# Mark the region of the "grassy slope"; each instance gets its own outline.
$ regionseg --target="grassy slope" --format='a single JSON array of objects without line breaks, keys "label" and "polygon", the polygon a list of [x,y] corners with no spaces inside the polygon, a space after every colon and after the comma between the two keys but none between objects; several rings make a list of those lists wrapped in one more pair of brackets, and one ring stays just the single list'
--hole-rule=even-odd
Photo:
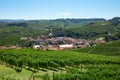
[{"label": "grassy slope", "polygon": [[21,37],[27,36],[30,37],[36,37],[41,34],[45,34],[48,33],[48,30],[42,29],[35,29],[30,27],[16,26],[12,26],[10,27],[4,27],[0,28],[0,46],[3,45],[14,45],[20,38]]},{"label": "grassy slope", "polygon": [[[18,73],[14,70],[10,68],[5,66],[6,65],[0,65],[0,80],[1,80],[1,76],[4,76],[5,78],[9,78],[9,77],[13,79],[16,79],[19,80],[17,79],[22,80],[28,80],[30,77],[32,73],[31,71],[24,69],[23,68],[22,72]],[[43,80],[42,77],[47,73],[43,71],[38,71],[40,72],[34,73],[35,79],[36,80]],[[53,73],[55,71],[50,70],[49,71],[48,69],[47,74],[49,74],[49,75],[52,79]],[[61,72],[59,71],[55,73],[59,74]]]},{"label": "grassy slope", "polygon": [[120,56],[120,41],[116,41],[116,42],[104,44],[103,45],[99,45],[95,47],[90,47],[82,49],[83,48],[79,49],[74,49],[73,51],[81,52],[94,54],[98,54],[112,56]]},{"label": "grassy slope", "polygon": [[18,79],[28,79],[29,77],[32,73],[32,72],[25,70],[24,70],[20,73],[18,73],[12,69],[7,67],[4,65],[0,65],[0,77],[2,75],[6,77],[18,78],[16,79],[20,78]]}]

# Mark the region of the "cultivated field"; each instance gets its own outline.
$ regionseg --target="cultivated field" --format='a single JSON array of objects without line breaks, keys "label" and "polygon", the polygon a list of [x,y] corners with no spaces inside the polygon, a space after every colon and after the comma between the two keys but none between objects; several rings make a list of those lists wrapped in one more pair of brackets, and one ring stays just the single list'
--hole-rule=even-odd
[{"label": "cultivated field", "polygon": [[14,49],[11,49],[7,50],[1,50],[0,53],[0,74],[0,79],[3,80],[43,80],[119,80],[120,78],[120,58],[115,56],[109,56],[90,54],[77,52],[69,51],[45,51],[30,49],[24,49],[18,50]]}]

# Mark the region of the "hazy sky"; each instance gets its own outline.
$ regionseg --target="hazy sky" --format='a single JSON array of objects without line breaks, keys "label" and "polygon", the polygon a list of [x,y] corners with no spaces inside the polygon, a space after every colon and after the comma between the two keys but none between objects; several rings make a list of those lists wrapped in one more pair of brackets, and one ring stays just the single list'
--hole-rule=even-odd
[{"label": "hazy sky", "polygon": [[109,19],[111,18],[120,16],[120,0],[0,0],[0,19],[48,19],[65,18],[104,18]]}]

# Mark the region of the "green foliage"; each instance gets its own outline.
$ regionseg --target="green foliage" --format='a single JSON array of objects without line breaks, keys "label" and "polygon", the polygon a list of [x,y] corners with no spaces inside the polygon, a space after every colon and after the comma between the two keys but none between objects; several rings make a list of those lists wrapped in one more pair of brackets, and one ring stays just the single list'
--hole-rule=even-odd
[{"label": "green foliage", "polygon": [[78,52],[82,52],[86,53],[97,54],[111,56],[120,56],[120,41],[115,41],[117,42],[107,43],[102,45],[98,45],[94,47],[90,47],[82,49],[83,48],[79,49],[81,48],[77,49],[73,49],[73,51]]},{"label": "green foliage", "polygon": [[115,35],[111,35],[105,36],[105,41],[110,42],[111,41],[115,41],[120,40],[120,32],[116,33]]},{"label": "green foliage", "polygon": [[[10,49],[6,50],[1,50],[0,53],[0,62],[5,63],[6,63],[7,66],[17,70],[19,73],[23,68],[33,72],[45,71],[47,73],[48,70],[59,71],[63,70],[64,71],[60,73],[54,73],[52,79],[55,80],[102,80],[119,80],[120,78],[120,58],[116,56],[109,56],[88,54],[76,52],[70,51],[45,51],[30,49],[23,49],[19,50],[14,49]],[[46,74],[42,76],[44,77],[39,77],[45,80],[50,80],[51,78],[49,74]],[[66,69],[64,70],[62,69]]]},{"label": "green foliage", "polygon": [[[76,38],[93,39],[99,37],[106,37],[112,34],[112,36],[117,36],[117,34],[120,33],[119,18],[113,18],[112,20],[106,21],[103,19],[65,19],[49,20],[34,20],[19,22],[14,22],[10,23],[6,22],[0,23],[1,27],[0,28],[0,45],[12,45],[16,44],[16,43],[19,39],[21,37],[27,36],[35,38],[40,35],[43,34],[48,37],[49,31],[52,30],[54,38],[55,37],[62,36],[66,36]],[[117,26],[112,24],[116,23],[115,24],[117,23]],[[119,39],[120,38],[116,37],[115,39]],[[8,41],[9,40],[11,41]]]},{"label": "green foliage", "polygon": [[116,26],[120,25],[120,17],[115,17],[112,19],[108,21],[110,21],[112,25]]},{"label": "green foliage", "polygon": [[49,75],[47,74],[46,74],[42,76],[42,79],[45,80],[51,80]]},{"label": "green foliage", "polygon": [[18,40],[16,44],[20,47],[30,47],[32,45],[26,40],[19,40],[19,42]]},{"label": "green foliage", "polygon": [[6,45],[14,45],[19,41],[20,37],[31,37],[35,38],[40,35],[42,34],[46,34],[44,35],[48,34],[48,30],[42,29],[36,29],[29,27],[24,27],[16,26],[12,26],[10,27],[4,27],[0,28],[0,46],[4,45],[8,46]]},{"label": "green foliage", "polygon": [[120,64],[119,60],[120,60],[118,57],[109,57],[97,55],[88,54],[80,53],[69,51],[58,51],[60,52],[56,51],[40,51],[29,49],[24,49],[22,50],[9,50],[1,51],[0,54],[1,54],[0,56],[1,60],[7,63],[12,66],[17,66],[15,67],[22,68],[24,66],[28,66],[30,68],[34,68],[35,70],[41,68],[53,68],[57,69],[59,67],[71,66],[76,65],[76,67],[80,65],[81,64],[93,64],[91,65],[98,64]]},{"label": "green foliage", "polygon": [[49,30],[56,28],[72,27],[78,27],[78,26],[80,27],[81,25],[93,22],[97,22],[106,21],[103,19],[58,19],[56,20],[34,20],[26,21],[22,20],[24,21],[18,21],[20,20],[16,21],[13,20],[9,21],[10,20],[4,21],[3,19],[3,22],[0,22],[0,46],[4,45],[6,46],[11,45],[15,45],[16,43],[20,38],[21,37],[31,37],[36,38],[40,35],[43,34],[47,36],[48,38]]},{"label": "green foliage", "polygon": [[17,80],[15,78],[11,77],[0,76],[0,80]]},{"label": "green foliage", "polygon": [[68,68],[66,71],[67,73],[72,74],[78,74],[79,73],[79,69],[77,68]]},{"label": "green foliage", "polygon": [[119,32],[120,34],[120,26],[119,25],[117,26],[112,25],[111,22],[107,21],[109,22],[100,22],[92,23],[85,25],[81,27],[77,27],[67,28],[63,28],[59,29],[61,28],[55,29],[53,29],[54,36],[65,36],[77,38],[92,39],[94,39],[100,37],[104,37],[108,36],[112,34],[114,36],[118,34]]},{"label": "green foliage", "polygon": [[27,24],[25,23],[10,23],[6,26],[20,26],[27,27]]},{"label": "green foliage", "polygon": [[119,80],[120,78],[120,67],[119,69],[120,66],[113,65],[111,66],[93,66],[95,67],[91,66],[86,67],[87,71],[83,72],[78,71],[77,75],[76,72],[74,75],[72,72],[72,74],[68,72],[64,74],[56,74],[54,78],[54,80]]}]

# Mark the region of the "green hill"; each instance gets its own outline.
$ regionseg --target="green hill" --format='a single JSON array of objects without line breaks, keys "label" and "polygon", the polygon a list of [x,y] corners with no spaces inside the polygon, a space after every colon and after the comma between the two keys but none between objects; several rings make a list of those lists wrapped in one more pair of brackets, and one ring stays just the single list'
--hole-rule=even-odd
[{"label": "green hill", "polygon": [[116,41],[116,42],[109,43],[101,45],[96,46],[94,47],[90,47],[82,49],[83,48],[79,49],[74,49],[73,51],[77,52],[75,51],[80,52],[81,52],[93,54],[97,54],[111,56],[120,56],[120,41]]},{"label": "green hill", "polygon": [[53,30],[54,35],[57,36],[66,36],[78,38],[93,39],[99,37],[103,37],[110,36],[114,38],[116,38],[117,35],[120,39],[120,36],[117,34],[120,34],[120,22],[119,18],[114,18],[112,19],[107,21],[101,22],[90,23],[81,27],[74,27],[70,28],[58,29]]},{"label": "green hill", "polygon": [[55,20],[0,20],[0,46],[5,45],[9,46],[11,45],[15,45],[16,43],[20,38],[21,37],[27,36],[37,38],[37,36],[41,35],[42,34],[46,35],[47,37],[48,35],[50,30],[54,28],[58,28],[71,27],[76,27],[80,26],[79,27],[85,24],[93,22],[98,22],[105,21],[105,19],[59,19]]},{"label": "green hill", "polygon": [[15,45],[15,44],[20,38],[21,37],[28,37],[26,36],[31,37],[36,37],[41,34],[46,34],[47,33],[48,35],[48,30],[42,29],[35,29],[30,27],[18,26],[9,26],[11,27],[6,26],[5,27],[1,27],[0,30],[0,45],[5,45],[10,46],[11,45]]},{"label": "green hill", "polygon": [[98,18],[84,19],[76,19],[72,18],[74,19],[61,19],[47,20],[0,20],[0,22],[4,22],[5,24],[5,22],[11,24],[12,23],[13,24],[20,23],[24,23],[24,22],[28,24],[26,25],[30,25],[28,26],[32,27],[47,28],[56,27],[75,27],[86,24],[94,22],[101,22],[106,21],[106,20],[102,18]]},{"label": "green hill", "polygon": [[9,21],[11,20],[4,21],[0,21],[0,45],[7,45],[7,46],[11,45],[15,45],[16,43],[19,39],[21,37],[27,36],[37,38],[38,35],[45,34],[43,35],[48,36],[49,32],[52,30],[54,37],[64,36],[76,38],[90,39],[94,39],[100,37],[105,37],[106,41],[111,41],[120,39],[120,22],[119,17],[115,17],[115,18],[106,21],[105,19],[73,19],[65,19],[47,20],[25,20]]}]

